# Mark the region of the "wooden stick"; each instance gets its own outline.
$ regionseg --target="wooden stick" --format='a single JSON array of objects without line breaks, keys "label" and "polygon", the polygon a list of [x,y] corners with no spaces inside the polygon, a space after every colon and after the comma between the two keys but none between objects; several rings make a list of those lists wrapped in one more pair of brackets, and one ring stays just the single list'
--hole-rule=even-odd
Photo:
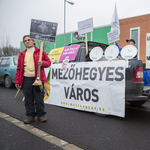
[{"label": "wooden stick", "polygon": [[40,54],[39,61],[41,61],[43,48],[43,41],[41,41]]},{"label": "wooden stick", "polygon": [[[40,91],[42,92],[43,88],[42,83],[40,79],[40,70],[41,66],[39,64],[38,66],[38,70],[37,77],[34,83],[32,84],[34,88],[37,92],[41,92]],[[43,48],[43,41],[41,41],[40,53],[39,60],[40,61],[41,61]]]},{"label": "wooden stick", "polygon": [[[115,21],[114,23],[114,31],[115,29]],[[116,45],[116,41],[115,40],[114,45]]]},{"label": "wooden stick", "polygon": [[85,34],[86,46],[86,56],[88,54],[88,50],[87,37],[87,33]]},{"label": "wooden stick", "polygon": [[20,88],[19,88],[14,98],[15,100],[20,90]]},{"label": "wooden stick", "polygon": [[25,98],[25,95],[22,100],[23,102]]},{"label": "wooden stick", "polygon": [[[40,62],[42,58],[43,45],[43,41],[41,41],[40,53],[39,60]],[[40,80],[40,70],[41,66],[38,66],[38,68],[37,79]]]}]

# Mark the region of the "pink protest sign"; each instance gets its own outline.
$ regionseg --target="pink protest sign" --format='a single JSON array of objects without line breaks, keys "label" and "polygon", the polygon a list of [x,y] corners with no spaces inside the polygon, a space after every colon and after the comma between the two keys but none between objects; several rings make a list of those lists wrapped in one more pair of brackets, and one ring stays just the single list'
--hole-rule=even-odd
[{"label": "pink protest sign", "polygon": [[74,46],[70,46],[64,47],[63,51],[60,58],[59,62],[61,62],[65,59],[69,59],[69,61],[75,60],[78,50],[80,46],[81,45],[72,45]]}]

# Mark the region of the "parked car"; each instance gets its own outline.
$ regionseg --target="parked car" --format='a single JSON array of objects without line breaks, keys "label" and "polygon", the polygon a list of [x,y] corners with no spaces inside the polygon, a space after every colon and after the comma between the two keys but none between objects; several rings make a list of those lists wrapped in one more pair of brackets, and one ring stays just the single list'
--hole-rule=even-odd
[{"label": "parked car", "polygon": [[[129,102],[131,105],[136,106],[140,106],[145,103],[148,99],[150,94],[148,95],[147,93],[149,93],[150,93],[148,89],[148,91],[146,94],[146,92],[144,92],[143,72],[143,64],[142,60],[132,59],[130,59],[129,62],[129,68],[126,68],[126,75],[125,92],[125,100]],[[71,43],[66,46],[77,45],[75,44],[80,44],[80,47],[77,54],[76,59],[72,62],[79,62],[92,61],[89,56],[90,51],[95,47],[101,47],[105,52],[105,50],[109,45],[101,43],[96,42],[88,41],[88,53],[86,56],[86,47],[85,42],[81,41],[83,42]],[[100,62],[102,60],[101,58]]]},{"label": "parked car", "polygon": [[15,81],[16,70],[18,58],[17,56],[6,56],[8,57],[4,56],[6,57],[0,57],[0,82],[3,82],[4,83],[6,88],[9,88],[13,86]]}]

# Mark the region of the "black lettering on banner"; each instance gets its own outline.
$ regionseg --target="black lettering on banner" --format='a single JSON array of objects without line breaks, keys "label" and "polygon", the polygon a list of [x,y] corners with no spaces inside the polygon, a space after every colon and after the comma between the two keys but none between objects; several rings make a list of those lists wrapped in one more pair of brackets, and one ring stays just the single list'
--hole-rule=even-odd
[{"label": "black lettering on banner", "polygon": [[55,76],[57,80],[57,69],[52,69],[52,78],[53,80]]},{"label": "black lettering on banner", "polygon": [[65,73],[64,71],[63,79],[67,80],[68,79],[66,75],[69,69],[67,67]]},{"label": "black lettering on banner", "polygon": [[74,98],[76,101],[75,91],[74,93],[74,88],[72,88],[71,91],[69,99]]},{"label": "black lettering on banner", "polygon": [[94,94],[98,92],[98,90],[97,89],[93,89],[92,92],[92,96],[96,97],[95,98],[95,99],[92,98],[93,103],[94,102],[98,102],[99,100],[99,99],[98,95]]},{"label": "black lettering on banner", "polygon": [[88,67],[85,67],[83,70],[83,80],[88,80],[88,77],[85,76],[89,74],[88,73],[87,71],[91,68]]},{"label": "black lettering on banner", "polygon": [[150,60],[150,56],[145,57],[148,59],[146,60]]},{"label": "black lettering on banner", "polygon": [[[75,70],[76,69],[72,68],[69,70],[68,77],[71,81],[74,77],[75,75]],[[72,76],[71,77],[71,75],[72,75]]]},{"label": "black lettering on banner", "polygon": [[105,66],[102,71],[100,67],[98,67],[99,72],[100,76],[99,80],[101,81],[102,79],[103,74],[106,68]]},{"label": "black lettering on banner", "polygon": [[66,90],[66,87],[64,87],[65,95],[66,99],[68,98],[69,90],[69,86]]},{"label": "black lettering on banner", "polygon": [[77,76],[79,76],[79,80],[81,80],[82,73],[82,69],[81,67],[79,72],[78,69],[80,68],[76,68],[76,71],[75,80],[77,80]]},{"label": "black lettering on banner", "polygon": [[[95,80],[97,76],[97,69],[98,68],[94,67],[92,69],[91,67],[90,74],[90,78],[91,80]],[[92,72],[95,71],[95,73]]]},{"label": "black lettering on banner", "polygon": [[75,67],[75,64],[71,64],[71,67]]},{"label": "black lettering on banner", "polygon": [[59,79],[62,79],[62,69],[59,68]]},{"label": "black lettering on banner", "polygon": [[150,36],[148,37],[147,35],[147,41],[149,41],[150,40]]},{"label": "black lettering on banner", "polygon": [[[70,90],[69,86],[68,88],[64,87],[65,97],[67,99],[71,99],[73,98],[75,100],[79,100],[83,101],[83,100],[87,101],[87,102],[91,100],[92,101],[94,102],[98,102],[99,100],[98,94],[97,96],[98,91],[97,89],[93,89],[91,92],[90,89],[87,88],[84,90],[80,88],[78,88],[77,87],[76,92],[75,94],[75,89],[73,88],[74,84],[73,83],[71,90]],[[94,97],[91,99],[92,95]]]},{"label": "black lettering on banner", "polygon": [[82,96],[83,94],[83,90],[81,88],[77,88],[77,99],[78,101],[80,97],[80,100],[84,101],[83,100]]},{"label": "black lettering on banner", "polygon": [[115,77],[115,80],[118,81],[122,81],[124,77],[123,73],[121,72],[119,72],[119,70],[123,70],[125,68],[121,67],[117,67],[115,71],[116,75],[119,75],[121,77],[119,78]]},{"label": "black lettering on banner", "polygon": [[91,94],[90,90],[86,88],[84,91],[84,98],[86,101],[90,101],[91,99]]},{"label": "black lettering on banner", "polygon": [[106,81],[113,81],[113,78],[108,77],[111,75],[114,75],[112,74],[114,73],[109,71],[114,70],[114,67],[107,67],[106,76]]}]

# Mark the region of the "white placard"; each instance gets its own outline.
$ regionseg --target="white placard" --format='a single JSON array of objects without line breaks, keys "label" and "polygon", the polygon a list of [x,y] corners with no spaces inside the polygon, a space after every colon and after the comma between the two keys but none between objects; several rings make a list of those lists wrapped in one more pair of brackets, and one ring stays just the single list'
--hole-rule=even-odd
[{"label": "white placard", "polygon": [[96,61],[100,59],[102,57],[103,53],[103,49],[99,47],[96,47],[92,49],[90,53],[90,59],[94,61]]},{"label": "white placard", "polygon": [[121,57],[127,60],[130,59],[134,58],[137,54],[137,48],[135,46],[131,45],[127,45],[123,47],[121,51]]},{"label": "white placard", "polygon": [[62,68],[62,64],[53,64],[51,67],[50,88],[51,90],[49,98],[44,102],[46,103],[63,107],[80,110],[99,113],[103,114],[114,115],[122,117],[125,117],[125,74],[126,60],[119,60],[117,61],[102,61],[92,62],[68,63],[65,72]]},{"label": "white placard", "polygon": [[150,33],[147,33],[146,36],[146,68],[149,69],[150,69]]},{"label": "white placard", "polygon": [[92,18],[79,22],[78,23],[78,33],[79,35],[84,34],[90,32],[94,31],[93,30],[93,18]]},{"label": "white placard", "polygon": [[119,50],[117,46],[115,45],[111,45],[107,47],[105,51],[105,58],[109,60],[113,60],[114,59],[118,56]]},{"label": "white placard", "polygon": [[108,41],[110,43],[112,43],[119,40],[119,34],[118,30],[114,30],[112,31],[107,33]]}]

